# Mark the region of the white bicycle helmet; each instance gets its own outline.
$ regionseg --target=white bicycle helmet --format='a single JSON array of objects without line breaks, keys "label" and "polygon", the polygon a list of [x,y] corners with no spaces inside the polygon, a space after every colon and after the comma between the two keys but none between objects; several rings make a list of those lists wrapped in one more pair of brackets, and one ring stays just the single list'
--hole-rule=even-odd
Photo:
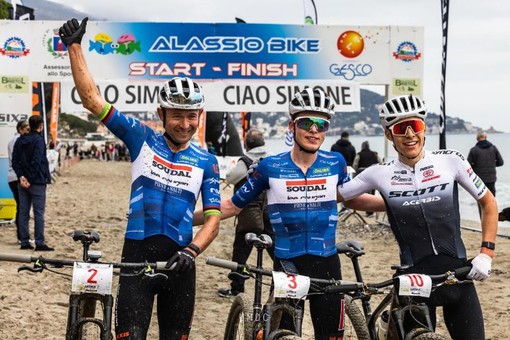
[{"label": "white bicycle helmet", "polygon": [[427,114],[427,110],[423,101],[418,97],[411,95],[405,95],[401,96],[395,97],[385,102],[380,110],[379,115],[381,125],[385,128],[402,119],[413,117],[419,118],[425,120]]},{"label": "white bicycle helmet", "polygon": [[329,120],[335,112],[334,109],[335,105],[330,98],[323,90],[319,89],[306,88],[300,92],[295,93],[294,97],[289,103],[289,113],[292,119],[294,119],[295,114],[305,111],[310,111],[315,112],[322,113],[328,116]]},{"label": "white bicycle helmet", "polygon": [[201,88],[196,82],[187,77],[175,77],[170,80],[165,82],[163,86],[160,89],[158,98],[160,106],[163,108],[167,108],[191,110],[202,109],[205,105],[205,98]]}]

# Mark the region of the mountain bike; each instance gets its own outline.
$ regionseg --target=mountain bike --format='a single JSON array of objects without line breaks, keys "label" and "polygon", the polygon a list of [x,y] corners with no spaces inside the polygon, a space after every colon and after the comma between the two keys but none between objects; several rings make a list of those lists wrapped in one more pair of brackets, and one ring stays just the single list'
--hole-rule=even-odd
[{"label": "mountain bike", "polygon": [[[391,269],[396,270],[398,275],[389,280],[378,283],[365,283],[362,289],[358,289],[348,294],[353,298],[349,301],[354,304],[356,300],[361,300],[362,307],[371,340],[393,339],[398,340],[408,340],[412,339],[421,340],[441,340],[450,338],[435,333],[428,307],[423,303],[415,301],[415,297],[428,297],[433,290],[443,285],[449,285],[467,283],[473,281],[464,279],[471,269],[470,265],[438,275],[405,274],[406,267],[392,266]],[[351,259],[357,281],[363,282],[363,279],[358,258],[365,254],[362,243],[355,241],[347,241],[336,244],[338,254],[344,254]],[[370,303],[371,296],[384,293],[385,296],[373,312]],[[406,317],[412,319],[415,326],[410,330],[405,330],[404,321]]]},{"label": "mountain bike", "polygon": [[[157,270],[165,270],[166,262],[142,263],[124,263],[100,262],[101,252],[89,249],[91,244],[99,242],[101,236],[95,231],[86,231],[78,230],[73,232],[72,237],[74,241],[81,241],[83,248],[83,256],[81,260],[69,259],[56,259],[20,254],[0,253],[0,261],[5,261],[25,263],[33,263],[33,267],[25,266],[18,267],[18,272],[26,270],[37,273],[47,270],[53,273],[60,274],[72,278],[65,340],[80,340],[87,339],[114,340],[111,330],[112,324],[113,298],[112,293],[113,275],[123,275],[144,276],[153,278],[158,277],[164,279],[168,278],[165,274],[153,272]],[[72,276],[62,271],[57,270],[53,268],[61,269],[65,267],[73,267]],[[113,269],[127,269],[131,272],[127,274],[114,273]],[[97,309],[99,304],[101,313]]]},{"label": "mountain bike", "polygon": [[[251,266],[213,257],[206,257],[207,264],[225,268],[233,270],[229,275],[238,275],[244,279],[255,278],[254,298],[245,293],[238,294],[233,300],[227,320],[224,336],[225,340],[243,339],[248,340],[301,339],[302,331],[303,310],[299,303],[302,299],[315,294],[329,294],[331,287],[335,288],[334,292],[339,293],[361,289],[363,283],[340,280],[309,278],[296,273],[282,272],[273,272],[263,268],[263,250],[272,246],[272,239],[267,235],[263,234],[259,236],[253,233],[248,233],[245,241],[257,249],[257,264],[255,268]],[[346,295],[344,305],[346,318],[344,339],[363,339],[370,340],[364,317],[358,306],[351,302],[351,298]],[[268,302],[262,305],[262,296],[263,276],[269,276],[273,278],[272,291]],[[293,323],[293,330],[280,328],[280,321],[283,315],[291,316]],[[285,269],[288,264],[283,266]]]}]

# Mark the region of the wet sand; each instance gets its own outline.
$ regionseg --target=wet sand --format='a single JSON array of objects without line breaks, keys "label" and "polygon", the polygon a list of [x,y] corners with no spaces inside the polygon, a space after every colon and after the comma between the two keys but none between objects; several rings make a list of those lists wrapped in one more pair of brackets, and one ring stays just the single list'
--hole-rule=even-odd
[{"label": "wet sand", "polygon": [[[81,255],[81,244],[74,242],[70,236],[74,229],[95,229],[101,234],[101,242],[91,248],[101,250],[105,261],[119,261],[122,247],[129,199],[130,167],[129,162],[100,162],[92,160],[85,160],[62,170],[62,174],[48,189],[46,220],[46,238],[49,245],[55,247],[57,251],[41,254],[47,257],[80,259]],[[16,273],[20,264],[0,262],[0,339],[64,339],[70,283],[68,278],[48,272],[35,274],[27,272]],[[197,259],[197,297],[191,339],[218,339],[222,337],[231,300],[217,297],[217,288],[228,287],[227,270],[205,265],[205,255],[230,259],[233,236],[233,219],[222,222],[220,234],[210,247]],[[507,323],[510,318],[510,288],[507,283],[510,279],[510,240],[501,238],[497,242],[497,251],[493,266],[493,275],[485,283],[476,282],[485,317],[487,339],[508,339]],[[398,263],[398,251],[392,236],[381,226],[375,225],[374,218],[368,218],[369,226],[354,225],[358,221],[352,217],[345,223],[340,223],[336,240],[355,239],[362,241],[368,254],[360,259],[365,279],[372,282],[381,281],[391,276],[390,265]],[[38,254],[33,251],[20,250],[16,242],[14,225],[0,226],[0,252],[30,254]],[[481,239],[479,232],[463,231],[463,237],[470,256],[476,256]],[[342,261],[344,278],[354,280],[348,259],[344,257]],[[313,330],[308,316],[305,316],[304,338],[313,338]],[[158,339],[157,320],[154,314],[148,339]],[[231,188],[225,188],[222,183],[222,195],[231,195]],[[253,282],[247,282],[247,290],[252,291]],[[255,263],[255,258],[253,253],[248,263]],[[119,281],[115,277],[114,286]]]}]

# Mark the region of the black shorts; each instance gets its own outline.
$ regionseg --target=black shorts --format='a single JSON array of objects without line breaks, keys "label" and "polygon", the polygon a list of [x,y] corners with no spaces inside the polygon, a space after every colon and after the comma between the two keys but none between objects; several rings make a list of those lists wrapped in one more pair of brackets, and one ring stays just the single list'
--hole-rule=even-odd
[{"label": "black shorts", "polygon": [[[171,271],[163,271],[169,279],[157,278],[152,278],[145,276],[120,276],[119,283],[116,308],[115,328],[116,339],[146,339],[151,317],[155,296],[157,296],[157,311],[160,339],[179,339],[189,334],[193,315],[195,296],[195,267],[184,273],[178,273]],[[164,235],[157,235],[141,240],[135,240],[125,239],[122,255],[122,262],[145,262],[166,261],[178,250],[183,248]],[[126,273],[127,269],[121,272]]]}]

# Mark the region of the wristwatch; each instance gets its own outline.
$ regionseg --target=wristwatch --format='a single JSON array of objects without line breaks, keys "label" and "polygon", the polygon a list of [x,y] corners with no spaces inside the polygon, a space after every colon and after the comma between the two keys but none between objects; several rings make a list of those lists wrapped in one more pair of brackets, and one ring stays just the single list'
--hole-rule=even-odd
[{"label": "wristwatch", "polygon": [[198,255],[202,252],[201,251],[199,247],[193,243],[191,243],[186,246],[191,249]]},{"label": "wristwatch", "polygon": [[495,250],[495,243],[493,242],[486,241],[482,241],[481,246],[482,247],[492,250]]}]

